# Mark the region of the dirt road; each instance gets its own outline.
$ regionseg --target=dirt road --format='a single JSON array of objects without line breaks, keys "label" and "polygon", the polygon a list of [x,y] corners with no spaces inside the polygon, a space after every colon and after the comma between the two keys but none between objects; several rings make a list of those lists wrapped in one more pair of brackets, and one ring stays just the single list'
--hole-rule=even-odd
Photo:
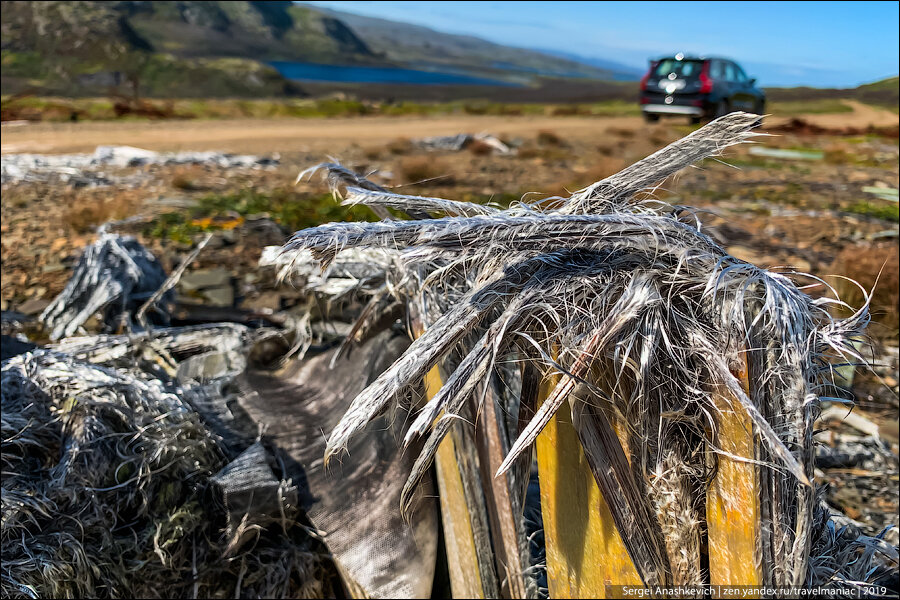
[{"label": "dirt road", "polygon": [[366,117],[350,119],[210,120],[138,122],[43,123],[3,129],[2,153],[22,152],[49,153],[92,152],[96,146],[105,144],[130,145],[157,151],[172,151],[212,149],[253,154],[263,154],[275,151],[326,151],[330,148],[356,143],[362,145],[384,143],[398,137],[414,138],[437,135],[453,135],[464,132],[475,133],[484,131],[512,136],[533,134],[542,129],[552,129],[559,134],[569,136],[599,136],[611,127],[638,128],[642,119],[635,117],[595,118],[577,117],[506,117],[461,115],[426,118]]},{"label": "dirt road", "polygon": [[[637,130],[645,126],[639,117],[559,117],[446,115],[433,117],[363,117],[351,119],[207,120],[136,122],[39,123],[14,127],[4,126],[0,151],[7,153],[22,152],[47,153],[91,152],[99,145],[130,145],[157,151],[205,150],[212,149],[242,153],[265,154],[277,151],[323,152],[355,143],[363,146],[381,144],[398,137],[416,138],[426,136],[484,132],[509,136],[532,136],[543,128],[572,139],[601,141],[611,128]],[[824,127],[837,128],[897,125],[898,115],[887,110],[848,101],[853,109],[851,113],[803,115],[806,121]],[[777,115],[770,120],[774,124],[779,121]]]}]

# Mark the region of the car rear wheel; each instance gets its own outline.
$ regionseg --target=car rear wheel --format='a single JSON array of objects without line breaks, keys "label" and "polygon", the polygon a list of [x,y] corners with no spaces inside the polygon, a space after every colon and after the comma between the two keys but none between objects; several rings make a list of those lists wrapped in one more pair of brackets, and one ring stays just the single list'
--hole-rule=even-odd
[{"label": "car rear wheel", "polygon": [[651,123],[658,122],[660,118],[660,115],[652,113],[644,113],[644,118],[647,123]]},{"label": "car rear wheel", "polygon": [[754,105],[754,107],[753,112],[756,114],[763,115],[765,111],[765,102],[763,101],[757,101]]}]

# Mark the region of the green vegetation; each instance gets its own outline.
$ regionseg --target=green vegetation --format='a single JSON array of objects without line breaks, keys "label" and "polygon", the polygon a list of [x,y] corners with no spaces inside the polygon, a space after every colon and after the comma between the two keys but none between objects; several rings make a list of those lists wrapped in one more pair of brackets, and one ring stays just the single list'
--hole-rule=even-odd
[{"label": "green vegetation", "polygon": [[77,1],[7,2],[0,2],[3,27],[3,93],[20,93],[32,90],[69,96],[88,95],[111,89],[134,96],[173,97],[285,96],[298,93],[296,87],[266,63],[272,60],[302,60],[326,62],[379,62],[379,58],[345,25],[332,17],[285,2],[113,2]]},{"label": "green vegetation", "polygon": [[885,107],[897,112],[900,104],[900,78],[894,77],[867,84],[857,87],[855,97],[860,101]]},{"label": "green vegetation", "polygon": [[189,242],[194,235],[207,231],[230,229],[242,223],[244,219],[254,216],[267,216],[291,232],[331,221],[377,220],[374,214],[366,207],[343,207],[329,194],[314,196],[298,193],[291,188],[279,188],[269,191],[256,190],[251,188],[225,194],[212,194],[199,198],[197,205],[185,211],[164,213],[155,219],[145,230],[145,234],[153,237],[164,238],[179,242]]},{"label": "green vegetation", "polygon": [[[123,96],[136,97],[272,97],[297,94],[300,90],[294,84],[283,79],[274,68],[252,60],[231,57],[221,58],[197,58],[183,59],[170,54],[139,52],[130,52],[120,60],[127,63],[127,68],[99,62],[71,57],[51,63],[32,52],[20,52],[2,50],[3,85],[4,91],[21,92],[33,89],[51,90],[67,96],[79,96],[93,89],[104,88]],[[58,79],[60,71],[66,73],[64,82]]]},{"label": "green vegetation", "polygon": [[[211,194],[201,197],[194,206],[187,210],[164,213],[155,218],[144,230],[144,234],[153,237],[167,239],[180,243],[188,243],[198,234],[210,231],[228,230],[240,225],[245,219],[263,216],[270,218],[290,232],[330,222],[341,221],[378,221],[377,217],[367,206],[343,206],[329,194],[311,195],[299,193],[292,188],[286,187],[268,190],[247,189],[224,194]],[[505,207],[520,199],[520,194],[507,193],[492,195],[465,193],[460,199],[467,202],[488,203]]]},{"label": "green vegetation", "polygon": [[144,100],[133,106],[126,106],[109,98],[76,98],[17,96],[2,96],[2,120],[22,119],[40,121],[97,120],[111,120],[126,116],[132,118],[270,118],[293,117],[298,118],[353,117],[368,115],[417,116],[455,114],[507,116],[530,115],[581,116],[633,116],[640,113],[638,105],[615,100],[586,104],[522,104],[482,101],[418,102],[383,103],[337,97],[314,99],[234,99],[224,100],[212,99]]},{"label": "green vegetation", "polygon": [[898,77],[893,77],[854,88],[840,89],[799,87],[791,88],[766,88],[767,98],[772,104],[792,102],[810,103],[820,100],[838,100],[842,99],[855,100],[868,104],[884,107],[897,112],[900,101],[900,89],[898,89]]},{"label": "green vegetation", "polygon": [[873,217],[887,221],[900,222],[900,205],[894,202],[876,202],[861,200],[845,208],[846,212]]}]

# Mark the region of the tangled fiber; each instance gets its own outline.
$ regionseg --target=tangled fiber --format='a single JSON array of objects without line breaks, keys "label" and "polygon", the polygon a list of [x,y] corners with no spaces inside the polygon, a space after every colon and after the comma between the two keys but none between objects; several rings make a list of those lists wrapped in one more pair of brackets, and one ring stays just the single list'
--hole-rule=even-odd
[{"label": "tangled fiber", "polygon": [[[213,411],[238,392],[230,388],[233,376],[241,371],[250,342],[248,330],[238,325],[220,325],[164,330],[139,335],[68,338],[55,347],[17,356],[4,362],[2,372],[2,504],[0,594],[5,597],[186,597],[328,597],[334,595],[328,554],[296,516],[296,491],[288,481],[279,481],[265,461],[258,443],[241,453],[215,433]],[[274,520],[261,510],[260,485],[252,502],[239,505],[241,487],[228,480],[240,465],[247,485],[248,464],[268,475],[278,504]]]},{"label": "tangled fiber", "polygon": [[[323,170],[334,188],[343,187],[347,202],[403,211],[413,219],[362,223],[332,223],[297,232],[280,251],[266,255],[286,278],[320,265],[320,290],[331,274],[347,281],[345,265],[366,253],[379,253],[364,276],[353,278],[371,299],[360,321],[372,319],[393,300],[405,303],[410,320],[424,331],[403,355],[358,395],[327,441],[326,462],[346,449],[348,442],[438,366],[444,385],[417,413],[405,439],[427,438],[405,487],[405,508],[444,438],[457,427],[471,427],[471,420],[498,418],[511,434],[506,456],[495,475],[529,469],[533,442],[558,410],[569,410],[587,459],[634,565],[645,584],[703,585],[709,578],[700,556],[706,533],[706,491],[724,452],[718,433],[724,415],[720,397],[732,398],[737,411],[752,424],[756,449],[750,459],[758,468],[760,519],[755,559],[766,586],[851,585],[870,579],[877,560],[896,561],[886,544],[841,545],[813,489],[814,423],[820,401],[830,398],[833,361],[864,362],[850,342],[869,322],[866,304],[844,319],[835,319],[828,308],[840,300],[807,296],[798,282],[825,283],[803,274],[770,272],[731,256],[708,236],[690,210],[655,200],[652,187],[685,167],[752,138],[759,116],[732,112],[616,174],[565,197],[515,204],[506,210],[449,200],[394,194],[335,164],[318,165],[301,175]],[[555,373],[559,381],[539,406],[535,383]],[[511,389],[509,371],[519,372],[518,389],[510,395],[490,393],[498,378]],[[850,571],[835,565],[847,552],[860,556]]]},{"label": "tangled fiber", "polygon": [[[42,313],[41,319],[50,330],[50,338],[55,340],[74,335],[89,318],[99,311],[103,312],[103,322],[107,329],[128,330],[132,316],[147,299],[160,288],[166,278],[165,272],[153,254],[148,251],[134,238],[101,231],[98,239],[85,249],[65,289]],[[168,312],[155,309],[152,314],[158,324],[168,324]],[[171,301],[171,294],[167,294],[166,298]]]}]

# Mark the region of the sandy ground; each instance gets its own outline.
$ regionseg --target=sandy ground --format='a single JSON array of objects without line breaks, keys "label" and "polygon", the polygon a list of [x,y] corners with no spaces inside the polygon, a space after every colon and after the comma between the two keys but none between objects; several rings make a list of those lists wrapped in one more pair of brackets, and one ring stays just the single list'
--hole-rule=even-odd
[{"label": "sandy ground", "polygon": [[132,145],[156,151],[175,151],[208,149],[259,154],[274,151],[322,151],[352,143],[382,143],[398,137],[410,138],[484,131],[514,135],[532,134],[542,129],[552,129],[560,134],[584,136],[601,134],[611,126],[634,128],[641,126],[642,120],[636,117],[591,118],[575,117],[506,117],[453,115],[447,116],[412,118],[382,117],[364,117],[348,119],[296,119],[262,120],[249,119],[138,122],[102,122],[66,124],[41,123],[3,130],[2,153],[23,152],[53,153],[90,152],[100,144]]},{"label": "sandy ground", "polygon": [[[271,120],[249,119],[135,122],[42,123],[3,128],[0,153],[56,153],[91,152],[99,145],[130,145],[157,151],[214,150],[263,155],[275,151],[325,152],[335,147],[355,143],[362,145],[383,143],[398,137],[413,138],[481,131],[508,136],[530,136],[541,130],[550,129],[571,139],[600,139],[612,128],[639,129],[644,125],[640,117],[516,117],[450,115],[433,117],[364,117],[348,119],[287,119]],[[897,125],[898,115],[887,110],[848,101],[854,112],[803,116],[806,121],[823,127],[840,128]],[[776,116],[769,119],[768,124],[774,125],[787,120]]]},{"label": "sandy ground", "polygon": [[850,100],[844,100],[843,103],[853,108],[853,113],[839,113],[805,116],[804,119],[817,125],[830,128],[844,128],[848,127],[863,128],[870,126],[886,127],[898,124],[898,115],[885,109]]}]

